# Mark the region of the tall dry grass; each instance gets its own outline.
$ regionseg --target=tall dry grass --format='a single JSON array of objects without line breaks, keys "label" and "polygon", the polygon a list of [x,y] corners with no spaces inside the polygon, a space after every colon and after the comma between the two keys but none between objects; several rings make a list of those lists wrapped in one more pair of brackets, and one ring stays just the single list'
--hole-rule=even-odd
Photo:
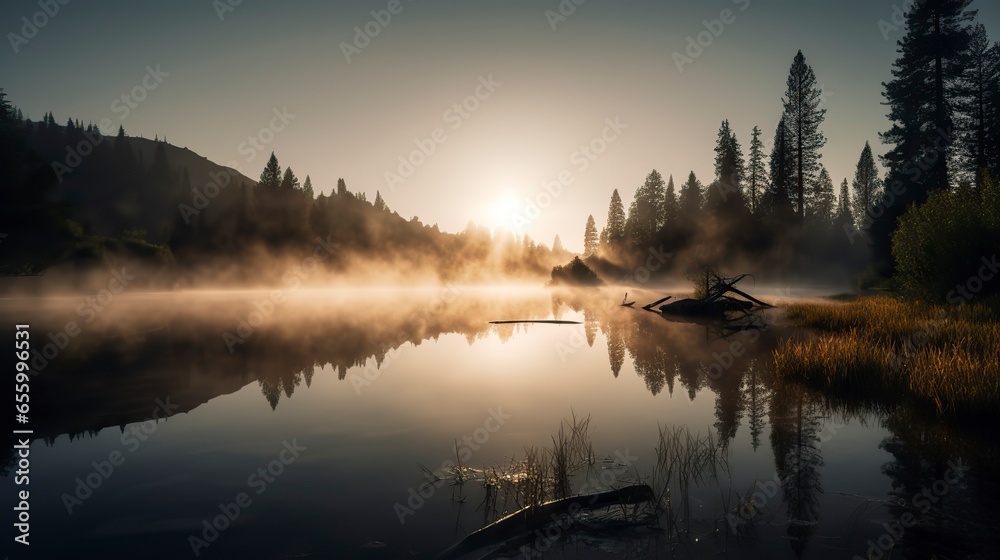
[{"label": "tall dry grass", "polygon": [[803,379],[814,385],[847,396],[880,399],[912,399],[931,406],[941,415],[952,417],[996,416],[1000,411],[1000,322],[988,307],[980,305],[946,307],[907,302],[888,296],[873,296],[845,303],[817,304],[795,304],[788,307],[787,316],[796,324],[816,331],[787,339],[773,354],[776,376]]}]

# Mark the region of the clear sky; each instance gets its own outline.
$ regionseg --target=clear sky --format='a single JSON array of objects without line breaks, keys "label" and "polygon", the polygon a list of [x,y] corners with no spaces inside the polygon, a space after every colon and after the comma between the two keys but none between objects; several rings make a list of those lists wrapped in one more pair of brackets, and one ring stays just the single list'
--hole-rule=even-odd
[{"label": "clear sky", "polygon": [[[389,9],[391,0],[341,1],[300,0],[68,1],[53,17],[38,15],[46,0],[5,0],[0,7],[0,28],[7,39],[0,51],[0,86],[32,119],[51,109],[61,124],[67,117],[96,122],[107,117],[133,135],[166,137],[219,163],[236,161],[247,176],[257,178],[271,150],[301,178],[311,174],[316,191],[330,192],[339,176],[372,199],[378,189],[394,211],[455,232],[472,220],[493,226],[511,223],[511,211],[523,215],[523,199],[545,204],[540,213],[528,212],[520,225],[532,238],[550,244],[557,233],[569,249],[580,250],[587,214],[604,224],[611,190],[618,187],[626,206],[651,168],[682,182],[692,169],[705,184],[712,180],[715,137],[722,119],[728,118],[746,152],[752,127],[759,124],[769,152],[792,57],[801,48],[827,93],[824,162],[836,183],[850,176],[865,141],[884,154],[876,133],[887,128],[880,83],[887,80],[901,31],[883,27],[908,0],[673,0],[655,1],[593,0],[401,0],[387,24],[376,23],[371,12]],[[1000,23],[999,3],[976,0],[980,20],[996,39]],[[148,66],[165,73],[155,88],[140,92],[126,112],[120,98],[142,84]],[[411,158],[417,165],[390,188],[387,172],[399,173],[400,159],[417,149],[417,139],[431,155]],[[680,70],[675,60],[702,31],[703,51]],[[542,185],[559,180],[561,171],[566,184],[552,201]],[[358,39],[355,27],[367,27],[375,36]],[[290,113],[287,124],[273,119],[275,110]],[[45,25],[24,30],[24,16]],[[591,143],[601,154],[575,153]],[[728,23],[712,24],[728,8]],[[265,152],[255,155],[250,136]]]}]

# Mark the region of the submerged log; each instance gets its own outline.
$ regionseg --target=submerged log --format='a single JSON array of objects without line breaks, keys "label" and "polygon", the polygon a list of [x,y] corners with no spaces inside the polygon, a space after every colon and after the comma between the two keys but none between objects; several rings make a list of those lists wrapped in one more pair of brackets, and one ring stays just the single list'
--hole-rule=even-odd
[{"label": "submerged log", "polygon": [[[734,312],[748,313],[756,307],[767,308],[772,306],[753,297],[734,286],[748,275],[743,274],[731,279],[718,278],[714,286],[707,287],[707,295],[702,298],[689,298],[675,301],[659,307],[658,311],[664,315],[671,315],[701,317],[725,317],[727,313]],[[649,304],[643,308],[649,310],[670,297]],[[745,299],[738,299],[728,294],[733,294]]]},{"label": "submerged log", "polygon": [[655,494],[649,485],[634,485],[615,490],[591,494],[574,496],[522,509],[468,535],[463,539],[437,556],[438,560],[458,558],[479,549],[515,538],[524,536],[538,530],[544,531],[546,527],[556,522],[565,523],[564,529],[574,522],[572,516],[584,510],[591,510],[619,505],[636,504],[655,500]]},{"label": "submerged log", "polygon": [[663,298],[662,298],[645,306],[643,306],[643,309],[647,311],[651,311],[653,307],[668,300],[672,298],[672,296],[668,296]]}]

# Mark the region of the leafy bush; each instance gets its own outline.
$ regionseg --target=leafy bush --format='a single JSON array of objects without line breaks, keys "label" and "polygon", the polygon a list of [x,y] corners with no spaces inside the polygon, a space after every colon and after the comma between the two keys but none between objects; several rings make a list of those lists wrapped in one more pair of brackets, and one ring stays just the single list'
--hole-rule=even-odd
[{"label": "leafy bush", "polygon": [[[966,287],[971,278],[977,277],[985,259],[990,262],[1000,249],[1000,184],[988,179],[980,194],[964,189],[955,192],[933,192],[922,206],[910,208],[900,219],[892,240],[893,252],[897,262],[896,282],[905,293],[929,301],[942,301],[953,299],[958,286]],[[991,280],[980,278],[983,288],[979,295],[1000,292],[1000,274]]]}]

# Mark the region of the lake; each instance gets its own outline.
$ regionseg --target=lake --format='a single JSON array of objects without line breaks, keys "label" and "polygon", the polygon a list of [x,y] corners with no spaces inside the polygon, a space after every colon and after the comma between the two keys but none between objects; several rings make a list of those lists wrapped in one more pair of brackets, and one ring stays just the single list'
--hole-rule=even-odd
[{"label": "lake", "polygon": [[[783,337],[800,336],[782,319],[781,308],[767,311],[742,328],[670,320],[637,308],[662,294],[635,293],[636,309],[619,307],[622,290],[553,291],[536,287],[447,287],[313,290],[123,293],[106,300],[76,296],[0,300],[0,312],[11,340],[14,324],[29,322],[36,371],[31,383],[30,504],[31,558],[430,558],[525,502],[530,492],[546,499],[649,483],[659,503],[601,508],[535,528],[498,550],[482,549],[469,558],[889,558],[984,558],[999,545],[998,441],[991,428],[955,430],[902,406],[839,402],[799,386],[775,381],[768,364]],[[15,503],[13,441],[6,447],[0,488],[7,503]],[[758,288],[753,295],[779,304],[814,292]],[[580,324],[490,325],[489,320],[566,320]],[[532,478],[532,466],[549,465],[563,451],[563,467]]]}]

